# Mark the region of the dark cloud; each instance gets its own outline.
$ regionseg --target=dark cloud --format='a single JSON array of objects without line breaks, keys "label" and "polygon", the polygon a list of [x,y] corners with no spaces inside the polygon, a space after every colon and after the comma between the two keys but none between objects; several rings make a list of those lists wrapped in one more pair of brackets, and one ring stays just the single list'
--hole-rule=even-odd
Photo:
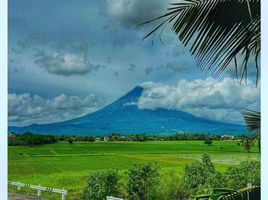
[{"label": "dark cloud", "polygon": [[21,61],[21,59],[19,58],[11,58],[9,55],[8,64],[8,73],[11,74],[19,74],[23,72],[25,68],[25,66],[22,66]]},{"label": "dark cloud", "polygon": [[62,38],[61,40],[57,40],[50,43],[49,47],[54,50],[57,51],[63,52],[67,52],[79,54],[87,54],[89,49],[89,45],[87,41],[85,39],[81,38],[75,38],[77,39],[66,37],[68,38]]},{"label": "dark cloud", "polygon": [[[19,51],[25,50],[27,49],[36,48],[40,45],[45,45],[49,43],[49,41],[45,35],[39,32],[32,32],[28,34],[23,38],[18,40],[17,41],[17,45],[16,50]],[[13,48],[15,48],[14,46]]]},{"label": "dark cloud", "polygon": [[119,76],[119,72],[117,71],[115,71],[114,74],[115,77],[118,77]]},{"label": "dark cloud", "polygon": [[136,65],[132,64],[129,65],[131,66],[127,69],[130,71],[133,71],[136,67]]},{"label": "dark cloud", "polygon": [[169,62],[165,64],[164,68],[173,70],[179,72],[185,72],[189,71],[189,67],[186,67],[186,66],[179,63],[173,62]]},{"label": "dark cloud", "polygon": [[153,70],[153,68],[151,67],[146,67],[145,69],[145,73],[146,75],[150,74]]},{"label": "dark cloud", "polygon": [[82,37],[83,36],[80,37],[76,36],[76,38],[74,38],[70,36],[52,37],[48,37],[46,34],[38,32],[31,32],[27,34],[22,38],[18,39],[16,42],[16,46],[12,45],[13,46],[11,50],[16,53],[21,53],[22,51],[29,50],[34,50],[37,52],[41,51],[46,48],[49,48],[55,51],[60,51],[76,53],[87,53],[89,48],[88,45],[89,47],[87,40]]}]

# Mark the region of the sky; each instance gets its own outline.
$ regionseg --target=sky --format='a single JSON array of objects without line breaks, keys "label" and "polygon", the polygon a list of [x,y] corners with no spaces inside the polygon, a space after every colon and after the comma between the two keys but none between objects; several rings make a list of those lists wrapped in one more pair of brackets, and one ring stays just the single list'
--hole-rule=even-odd
[{"label": "sky", "polygon": [[[9,87],[8,114],[9,125],[23,126],[35,123],[48,123],[67,120],[93,112],[114,101],[138,85],[142,86],[146,89],[137,103],[138,109],[151,109],[162,108],[182,110],[205,118],[234,123],[244,123],[241,113],[242,109],[260,110],[260,88],[255,86],[255,71],[249,70],[249,82],[240,84],[234,75],[234,66],[230,66],[222,76],[216,79],[201,71],[197,68],[194,57],[189,53],[189,48],[183,46],[168,25],[164,30],[160,40],[158,35],[142,41],[143,37],[154,28],[155,23],[139,29],[136,25],[165,13],[169,5],[167,0],[80,0],[48,0],[44,1],[28,0],[10,0],[8,14],[8,34],[9,72],[8,81]],[[254,69],[254,65],[250,62],[250,69]]]}]

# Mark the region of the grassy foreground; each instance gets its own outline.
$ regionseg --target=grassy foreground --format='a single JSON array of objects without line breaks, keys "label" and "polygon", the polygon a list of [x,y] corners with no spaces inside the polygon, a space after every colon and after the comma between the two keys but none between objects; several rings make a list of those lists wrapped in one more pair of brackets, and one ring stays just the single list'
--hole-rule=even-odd
[{"label": "grassy foreground", "polygon": [[[236,141],[213,141],[212,145],[205,145],[203,141],[156,141],[154,142],[97,142],[91,143],[81,142],[77,142],[73,144],[69,144],[65,142],[46,145],[35,147],[9,147],[8,170],[9,181],[19,181],[25,183],[46,186],[56,188],[64,188],[68,190],[68,199],[79,199],[80,196],[86,184],[88,175],[95,170],[102,170],[112,168],[128,169],[134,163],[138,163],[152,161],[156,161],[161,167],[161,173],[163,177],[166,174],[172,174],[178,176],[182,175],[185,164],[200,159],[203,153],[207,153],[211,155],[212,160],[219,170],[225,170],[229,165],[236,164],[243,161],[250,160],[258,160],[259,156],[257,152],[257,147],[253,147],[250,153],[245,153]],[[48,193],[44,192],[43,195],[49,199],[59,199],[61,195],[53,193]],[[36,191],[23,189],[25,191],[36,193]],[[16,189],[13,187],[9,187],[12,191]]]}]

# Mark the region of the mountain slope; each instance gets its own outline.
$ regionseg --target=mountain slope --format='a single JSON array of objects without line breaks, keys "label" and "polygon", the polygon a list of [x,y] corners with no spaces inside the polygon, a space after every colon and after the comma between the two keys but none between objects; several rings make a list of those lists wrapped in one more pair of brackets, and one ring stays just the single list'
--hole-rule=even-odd
[{"label": "mountain slope", "polygon": [[180,132],[205,133],[221,134],[225,133],[232,134],[245,133],[247,132],[245,126],[225,123],[201,118],[182,111],[170,110],[159,108],[155,110],[145,109],[140,109],[132,102],[137,102],[143,91],[142,87],[137,86],[128,93],[113,103],[93,113],[74,119],[62,122],[47,124],[35,124],[23,127],[9,127],[9,132],[23,133],[25,132],[63,134],[90,134],[94,135],[109,134],[117,132],[117,133],[128,134],[145,133],[152,134],[168,134]]}]

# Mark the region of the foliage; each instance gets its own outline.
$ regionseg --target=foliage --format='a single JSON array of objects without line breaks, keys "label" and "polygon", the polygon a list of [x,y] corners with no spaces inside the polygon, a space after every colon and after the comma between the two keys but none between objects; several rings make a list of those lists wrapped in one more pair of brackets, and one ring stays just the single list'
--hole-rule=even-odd
[{"label": "foliage", "polygon": [[232,194],[233,193],[237,191],[232,189],[218,188],[213,188],[211,192],[208,194],[204,194],[191,197],[195,200],[217,200],[221,199],[221,197]]},{"label": "foliage", "polygon": [[70,136],[66,135],[59,135],[61,136],[56,136],[54,137],[58,139],[56,140],[63,141],[68,141],[69,138],[71,138],[75,141],[79,141],[90,142],[94,142],[95,140],[95,136],[89,136],[73,135]]},{"label": "foliage", "polygon": [[243,147],[246,152],[250,152],[250,150],[253,145],[249,138],[250,137],[248,137],[244,139],[243,142]]},{"label": "foliage", "polygon": [[[105,137],[109,140],[107,141],[136,141],[140,142],[151,141],[174,141],[183,140],[181,141],[190,140],[204,140],[207,138],[209,138],[215,140],[222,140],[221,135],[212,134],[200,133],[178,133],[170,135],[155,135],[141,134],[129,135],[125,135],[118,133],[114,133]],[[235,136],[235,139],[237,139],[237,136]],[[78,141],[82,141],[84,140],[79,140],[78,138]],[[102,140],[103,142],[103,137]]]},{"label": "foliage", "polygon": [[206,190],[210,190],[212,188],[219,187],[223,187],[225,184],[224,178],[222,174],[216,170],[214,165],[211,160],[210,156],[207,154],[203,154],[201,163],[200,161],[193,162],[192,164],[187,164],[185,167],[185,172],[184,179],[185,183],[190,189],[193,193],[203,191],[201,192],[206,192]]},{"label": "foliage", "polygon": [[119,192],[119,185],[118,183],[119,179],[118,170],[106,170],[108,171],[100,172],[93,172],[90,176],[88,180],[88,184],[84,190],[82,197],[82,200],[105,200],[107,195],[108,196],[118,196]]},{"label": "foliage", "polygon": [[72,137],[69,137],[67,140],[69,144],[73,144],[74,140]]},{"label": "foliage", "polygon": [[[101,136],[96,136],[88,135],[90,136],[84,135],[86,136],[78,135],[67,135],[53,136],[59,141],[67,141],[71,137],[74,141],[95,142],[97,137],[99,141],[104,141],[104,138],[106,138],[106,141],[111,141],[109,142],[118,141],[136,141],[140,142],[151,141],[176,141],[183,140],[181,141],[190,140],[204,140],[208,138],[212,140],[222,140],[226,139],[220,135],[205,133],[179,133],[167,135],[151,135],[142,133],[140,134],[130,135],[126,135],[118,133],[112,133],[111,135]],[[235,139],[239,139],[240,136],[235,136],[234,140]]]},{"label": "foliage", "polygon": [[204,142],[204,144],[211,145],[212,143],[212,139],[210,138],[206,138]]},{"label": "foliage", "polygon": [[248,130],[253,131],[255,132],[249,137],[248,138],[248,143],[252,144],[250,145],[252,146],[257,140],[259,148],[259,153],[260,151],[260,132],[261,120],[261,116],[260,112],[248,110],[244,110],[242,113],[247,125]]},{"label": "foliage", "polygon": [[231,193],[233,194],[223,196],[223,197],[219,199],[222,200],[248,200],[250,199],[259,200],[261,199],[260,190],[260,186],[255,186],[253,187],[247,188],[240,190],[237,192]]},{"label": "foliage", "polygon": [[158,170],[159,172],[159,167],[155,162],[151,162],[147,164],[134,164],[127,172],[128,177],[127,190],[129,195],[129,199],[134,200],[132,199],[144,200],[148,200],[149,198],[149,193],[152,188],[156,182],[157,178],[159,175]]},{"label": "foliage", "polygon": [[259,132],[260,130],[261,116],[260,112],[249,110],[244,110],[242,113],[245,120],[246,121],[248,130]]},{"label": "foliage", "polygon": [[250,200],[248,199],[260,200],[260,186],[252,186],[254,187],[244,188],[240,190],[226,189],[217,188],[212,190],[213,191],[209,194],[198,195],[193,197],[191,197],[195,200],[237,200]]},{"label": "foliage", "polygon": [[[144,37],[145,39],[159,30],[167,24],[172,23],[172,29],[178,36],[181,41],[185,46],[190,45],[190,51],[196,58],[197,63],[201,70],[207,71],[217,76],[218,76],[233,62],[235,66],[237,76],[240,75],[242,79],[247,76],[248,67],[253,67],[256,71],[256,82],[258,81],[259,71],[258,60],[260,53],[260,0],[224,0],[220,1],[210,0],[185,0],[179,3],[172,3],[166,14],[141,24],[141,26],[151,22],[160,20],[159,25]],[[238,71],[237,56],[242,57],[243,61]],[[255,60],[255,66],[248,65],[248,62],[253,56]]]},{"label": "foliage", "polygon": [[95,137],[93,136],[86,136],[85,139],[85,141],[92,142],[96,141],[95,140]]},{"label": "foliage", "polygon": [[[247,183],[252,183],[252,185],[260,185],[260,162],[254,161],[249,161],[243,162],[238,165],[233,165],[228,167],[226,171],[222,173],[216,170],[213,163],[208,155],[204,154],[202,158],[202,162],[195,162],[189,165],[186,165],[185,169],[185,173],[184,177],[185,183],[189,188],[193,194],[200,193],[209,193],[208,196],[214,196],[215,198],[219,196],[220,192],[229,192],[224,189],[212,189],[215,188],[231,188],[236,190],[247,187]],[[207,195],[203,196],[201,194],[200,198],[203,198]]]},{"label": "foliage", "polygon": [[8,141],[8,145],[11,146],[34,146],[39,145],[56,143],[57,142],[54,136],[48,135],[43,135],[35,134],[28,132],[27,133],[21,134],[13,134],[9,136]]},{"label": "foliage", "polygon": [[247,184],[248,183],[252,183],[252,185],[260,185],[260,162],[254,161],[245,161],[247,162],[243,162],[238,165],[230,166],[225,173],[227,186],[230,188],[239,189],[244,188]]},{"label": "foliage", "polygon": [[155,200],[155,199],[168,200],[182,200],[189,199],[191,195],[191,194],[188,187],[182,182],[181,177],[178,176],[176,172],[177,171],[171,171],[169,172],[161,175],[158,182],[155,186],[150,194],[150,199]]}]

